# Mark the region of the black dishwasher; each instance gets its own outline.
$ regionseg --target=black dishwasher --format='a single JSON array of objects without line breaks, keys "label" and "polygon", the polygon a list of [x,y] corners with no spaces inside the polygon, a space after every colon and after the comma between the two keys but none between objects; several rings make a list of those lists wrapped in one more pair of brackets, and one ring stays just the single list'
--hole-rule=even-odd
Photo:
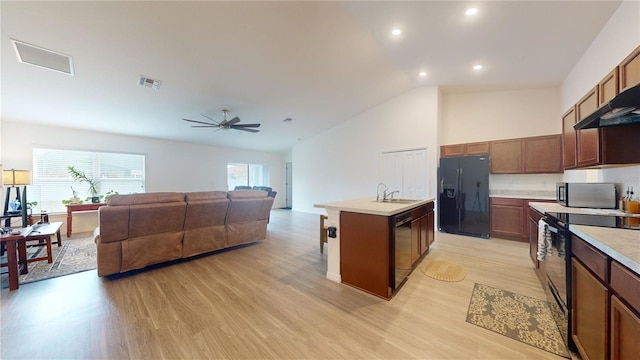
[{"label": "black dishwasher", "polygon": [[399,214],[392,217],[393,230],[392,247],[392,264],[391,279],[390,283],[394,284],[394,291],[398,289],[407,278],[407,276],[412,272],[411,252],[412,230],[411,232],[412,211],[408,211]]}]

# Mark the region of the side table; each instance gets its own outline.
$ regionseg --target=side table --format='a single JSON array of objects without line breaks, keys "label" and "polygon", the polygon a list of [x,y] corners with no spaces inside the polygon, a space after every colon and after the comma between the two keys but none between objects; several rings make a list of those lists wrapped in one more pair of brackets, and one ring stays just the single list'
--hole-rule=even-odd
[{"label": "side table", "polygon": [[106,203],[88,203],[84,204],[66,204],[67,210],[67,237],[70,237],[72,232],[72,213],[74,212],[89,211],[93,211],[97,210],[102,206],[106,205]]}]

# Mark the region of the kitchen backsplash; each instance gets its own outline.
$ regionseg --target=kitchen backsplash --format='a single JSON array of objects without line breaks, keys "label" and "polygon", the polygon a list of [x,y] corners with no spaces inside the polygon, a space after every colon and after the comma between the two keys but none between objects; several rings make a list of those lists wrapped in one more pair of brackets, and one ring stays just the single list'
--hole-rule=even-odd
[{"label": "kitchen backsplash", "polygon": [[634,191],[634,197],[640,197],[640,165],[636,166],[610,168],[602,169],[602,182],[611,182],[618,183],[622,186],[619,190],[623,193],[618,195],[622,196],[625,194],[627,188],[633,187]]},{"label": "kitchen backsplash", "polygon": [[490,196],[499,197],[508,197],[538,199],[555,199],[555,187],[557,182],[563,181],[563,174],[491,174],[489,180],[489,186]]}]

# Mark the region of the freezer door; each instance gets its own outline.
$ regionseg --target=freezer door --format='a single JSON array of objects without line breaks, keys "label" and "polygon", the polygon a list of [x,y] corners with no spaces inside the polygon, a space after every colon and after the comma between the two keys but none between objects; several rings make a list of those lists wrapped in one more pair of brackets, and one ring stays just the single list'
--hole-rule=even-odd
[{"label": "freezer door", "polygon": [[460,158],[459,184],[459,233],[488,238],[490,229],[489,202],[489,156],[485,155],[479,156],[468,156]]},{"label": "freezer door", "polygon": [[458,197],[459,189],[459,180],[458,175],[460,170],[459,165],[459,158],[440,158],[440,166],[438,170],[438,181],[439,191],[438,203],[439,229],[444,232],[457,233],[459,228],[459,201]]}]

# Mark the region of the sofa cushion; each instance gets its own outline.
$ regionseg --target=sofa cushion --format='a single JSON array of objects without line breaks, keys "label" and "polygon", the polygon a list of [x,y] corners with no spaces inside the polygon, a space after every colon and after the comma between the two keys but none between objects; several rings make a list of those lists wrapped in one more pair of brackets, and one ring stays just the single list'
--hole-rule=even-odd
[{"label": "sofa cushion", "polygon": [[100,239],[100,243],[107,243],[119,241],[129,238],[129,206],[103,206],[98,209],[99,225],[101,230]]},{"label": "sofa cushion", "polygon": [[130,215],[129,228],[129,237],[134,238],[138,237],[177,231],[182,231],[185,218],[186,206],[186,202],[169,202],[171,203],[131,205],[129,208]]}]

